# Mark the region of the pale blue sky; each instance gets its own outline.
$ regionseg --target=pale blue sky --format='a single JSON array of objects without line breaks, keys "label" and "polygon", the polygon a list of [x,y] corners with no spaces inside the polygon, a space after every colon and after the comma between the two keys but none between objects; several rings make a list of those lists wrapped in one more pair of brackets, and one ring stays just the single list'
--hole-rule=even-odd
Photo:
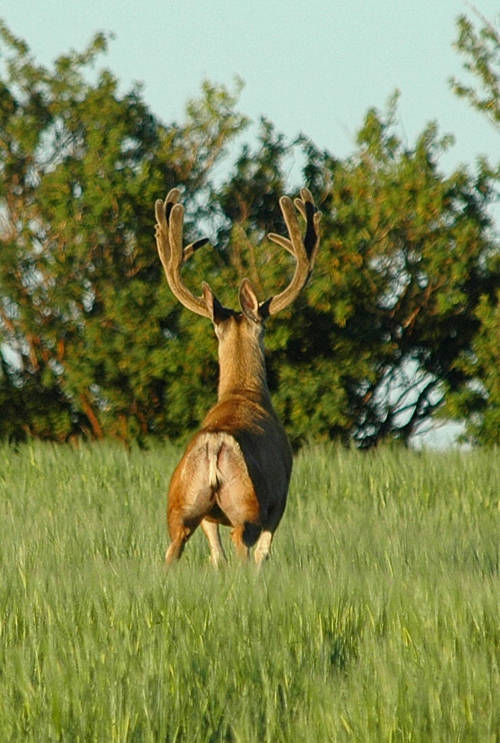
[{"label": "pale blue sky", "polygon": [[[185,101],[197,95],[203,79],[231,85],[236,74],[246,81],[239,109],[256,121],[262,113],[290,138],[303,131],[319,146],[341,157],[352,152],[354,136],[369,106],[382,107],[396,87],[401,90],[400,113],[401,133],[410,144],[429,120],[437,119],[442,133],[453,132],[457,143],[442,164],[446,169],[461,161],[470,162],[481,152],[495,159],[500,151],[498,134],[486,120],[453,95],[447,82],[450,75],[462,75],[461,59],[451,46],[456,36],[455,18],[463,11],[472,16],[471,5],[461,0],[310,0],[247,0],[61,0],[0,0],[0,14],[14,33],[26,40],[39,60],[46,63],[70,48],[82,49],[97,30],[111,31],[116,35],[105,61],[127,88],[134,81],[143,81],[146,101],[166,123],[182,119]],[[474,0],[474,6],[490,20],[500,22],[499,0]]]}]

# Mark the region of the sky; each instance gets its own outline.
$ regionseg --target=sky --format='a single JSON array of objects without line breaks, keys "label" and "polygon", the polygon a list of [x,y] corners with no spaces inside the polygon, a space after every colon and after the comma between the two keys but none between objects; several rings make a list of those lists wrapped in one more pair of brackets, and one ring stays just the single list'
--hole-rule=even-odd
[{"label": "sky", "polygon": [[[46,65],[70,49],[82,50],[97,31],[111,32],[115,36],[100,64],[111,69],[121,82],[123,93],[136,82],[143,83],[143,95],[151,110],[165,123],[182,122],[187,101],[198,96],[204,79],[233,88],[236,75],[245,82],[238,109],[255,123],[244,137],[251,140],[260,117],[265,116],[290,139],[303,132],[319,147],[342,159],[354,151],[356,134],[369,107],[382,109],[397,88],[401,95],[398,110],[398,134],[409,147],[429,121],[437,121],[440,134],[454,134],[456,142],[440,163],[444,173],[464,162],[473,167],[476,157],[485,154],[492,161],[499,161],[500,137],[486,118],[452,93],[448,80],[452,76],[467,81],[462,59],[452,45],[457,36],[456,19],[461,13],[475,19],[472,4],[458,0],[279,0],[49,0],[0,0],[0,16],[14,34],[27,42],[36,60]],[[499,0],[474,0],[474,7],[491,22],[500,26]],[[297,181],[292,162],[290,176]]]},{"label": "sky", "polygon": [[[232,87],[235,75],[245,82],[239,109],[256,123],[262,114],[269,118],[279,131],[291,138],[302,132],[337,157],[345,157],[353,151],[355,136],[369,107],[382,108],[395,89],[400,89],[399,124],[401,136],[410,146],[429,120],[437,120],[441,134],[454,133],[457,143],[443,159],[443,169],[449,169],[462,162],[471,163],[482,152],[495,159],[500,151],[498,134],[486,119],[453,94],[447,81],[453,75],[466,78],[461,58],[451,45],[457,36],[456,17],[463,12],[474,18],[473,6],[461,0],[312,0],[174,0],[0,0],[0,14],[14,34],[26,40],[37,60],[45,64],[72,48],[82,50],[96,31],[111,31],[115,37],[102,64],[112,69],[126,90],[136,81],[144,83],[144,96],[154,113],[166,123],[182,121],[186,100],[198,96],[203,79]],[[489,20],[500,24],[499,0],[474,0],[474,7]]]}]

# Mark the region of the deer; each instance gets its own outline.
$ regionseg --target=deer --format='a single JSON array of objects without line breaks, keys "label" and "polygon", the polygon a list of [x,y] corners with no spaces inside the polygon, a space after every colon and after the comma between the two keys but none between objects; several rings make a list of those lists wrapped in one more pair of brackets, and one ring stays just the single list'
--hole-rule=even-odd
[{"label": "deer", "polygon": [[[241,311],[232,310],[221,304],[208,284],[203,281],[201,296],[195,296],[181,280],[181,266],[209,240],[203,237],[183,248],[184,206],[179,202],[180,190],[173,187],[164,199],[155,201],[155,235],[158,253],[172,294],[188,310],[211,321],[218,341],[219,376],[217,402],[207,413],[199,429],[190,440],[171,477],[167,499],[167,523],[170,542],[165,557],[167,567],[178,561],[188,540],[200,524],[208,541],[212,566],[217,567],[226,561],[218,525],[231,527],[231,538],[238,556],[247,562],[250,548],[255,547],[254,560],[258,567],[269,557],[274,534],[284,514],[292,468],[292,450],[285,430],[273,408],[267,381],[263,339],[265,321],[290,305],[305,286],[312,272],[319,245],[320,214],[307,187],[300,190],[300,198],[281,197],[279,203],[289,237],[270,232],[268,239],[290,253],[296,262],[290,283],[280,292],[260,303],[248,277],[241,281],[238,294]],[[305,235],[300,229],[297,212],[305,219]]]}]

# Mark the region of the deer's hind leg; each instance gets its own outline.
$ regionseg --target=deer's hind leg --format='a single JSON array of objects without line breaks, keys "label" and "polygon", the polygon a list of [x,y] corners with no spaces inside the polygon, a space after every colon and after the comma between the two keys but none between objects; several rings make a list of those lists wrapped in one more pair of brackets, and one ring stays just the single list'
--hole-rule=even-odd
[{"label": "deer's hind leg", "polygon": [[196,520],[186,524],[181,520],[173,519],[169,518],[169,531],[171,539],[171,542],[165,554],[165,561],[168,566],[179,559],[184,549],[186,543],[197,527],[201,519]]},{"label": "deer's hind leg", "polygon": [[267,530],[263,530],[260,535],[257,541],[256,546],[254,553],[254,557],[256,565],[260,567],[264,561],[268,559],[270,556],[271,545],[273,537],[273,532]]},{"label": "deer's hind leg", "polygon": [[234,527],[231,531],[231,537],[238,557],[244,561],[248,560],[249,552],[249,548],[255,544],[259,537],[261,530],[259,526],[250,522],[245,522]]},{"label": "deer's hind leg", "polygon": [[243,560],[248,559],[249,550],[256,542],[261,532],[260,517],[260,505],[241,450],[236,440],[227,436],[219,450],[217,463],[220,474],[220,483],[217,493],[217,502],[228,522],[232,526],[231,537],[238,557]]},{"label": "deer's hind leg", "polygon": [[167,550],[165,558],[167,565],[179,559],[187,541],[213,506],[214,500],[213,489],[207,481],[207,470],[206,451],[200,447],[192,450],[188,450],[172,475],[168,496],[167,522],[171,542]]}]

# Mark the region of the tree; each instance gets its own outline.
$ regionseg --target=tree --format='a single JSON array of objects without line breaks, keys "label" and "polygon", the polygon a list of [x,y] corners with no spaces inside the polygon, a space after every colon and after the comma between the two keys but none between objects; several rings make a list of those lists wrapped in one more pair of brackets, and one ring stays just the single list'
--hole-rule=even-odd
[{"label": "tree", "polygon": [[[322,245],[307,297],[285,317],[271,320],[267,333],[270,373],[277,408],[298,442],[310,435],[351,441],[368,448],[389,437],[407,442],[443,404],[446,390],[459,388],[467,374],[455,364],[461,353],[471,345],[479,324],[476,312],[482,296],[493,298],[498,274],[490,259],[489,217],[487,210],[492,194],[492,180],[486,167],[474,175],[461,167],[448,177],[439,172],[438,159],[450,142],[449,137],[439,138],[436,125],[427,126],[412,149],[404,146],[394,127],[397,97],[393,98],[385,115],[371,109],[358,134],[358,151],[342,163],[303,137],[296,143],[305,158],[304,173],[324,212]],[[272,203],[271,194],[283,186],[284,159],[287,151],[268,125],[255,152],[244,151],[221,194],[220,203],[227,216],[240,221],[235,229],[238,236],[245,227],[247,260],[239,259],[238,273],[249,273],[258,264],[262,298],[283,282],[287,256],[277,254],[275,246],[264,244],[256,251],[254,238],[262,239],[264,228],[259,215],[266,213],[267,229],[282,230],[277,213],[262,204]],[[248,184],[259,183],[258,196]]]},{"label": "tree", "polygon": [[[464,440],[474,444],[500,444],[500,252],[497,239],[492,236],[491,241],[492,246],[487,259],[498,290],[481,295],[475,310],[477,330],[469,346],[463,349],[455,363],[456,370],[462,375],[462,383],[453,388],[446,388],[446,401],[441,414],[465,423]],[[496,127],[500,127],[500,32],[485,18],[477,14],[482,24],[478,31],[468,17],[460,16],[457,21],[458,37],[455,46],[466,59],[464,67],[475,78],[476,85],[465,85],[454,79],[450,82],[457,95],[465,98],[478,110],[484,113],[490,122]],[[496,184],[496,200],[498,204],[498,185],[500,177],[500,162],[491,169],[483,159],[481,164],[483,171],[489,170],[490,181]]]},{"label": "tree", "polygon": [[[0,88],[0,198],[2,214],[0,284],[0,324],[3,345],[1,389],[7,399],[14,392],[23,413],[10,415],[10,435],[29,434],[61,439],[84,430],[97,439],[109,434],[126,439],[151,432],[178,435],[192,419],[193,412],[179,417],[176,407],[187,395],[182,395],[170,406],[169,395],[176,386],[178,349],[174,339],[182,317],[165,286],[152,236],[152,206],[156,197],[178,182],[198,198],[208,186],[209,176],[230,139],[245,125],[245,119],[233,111],[236,97],[220,87],[205,83],[201,98],[188,104],[185,124],[165,127],[149,112],[138,87],[121,96],[116,78],[106,69],[92,76],[91,71],[99,55],[106,50],[106,37],[98,35],[84,52],[59,56],[52,71],[35,64],[25,43],[0,26],[0,38],[7,52]],[[189,205],[191,219],[200,211],[194,200]]]},{"label": "tree", "polygon": [[456,362],[456,366],[464,375],[466,380],[458,389],[448,392],[443,414],[465,422],[466,428],[462,439],[476,445],[500,445],[500,289],[493,298],[482,296],[476,311],[479,327],[470,348],[462,352]]},{"label": "tree", "polygon": [[430,123],[411,146],[404,145],[395,125],[397,96],[383,113],[370,109],[360,129],[354,154],[341,161],[303,136],[290,143],[264,119],[254,145],[243,144],[223,179],[218,167],[228,145],[244,128],[247,120],[236,110],[238,93],[205,82],[200,97],[188,103],[183,123],[161,124],[145,104],[139,87],[121,95],[116,78],[107,70],[94,71],[98,58],[106,49],[106,38],[99,34],[84,52],[59,56],[52,70],[35,64],[26,45],[1,26],[0,41],[6,51],[0,77],[0,404],[0,436],[32,435],[61,440],[73,435],[116,436],[126,441],[150,435],[183,437],[197,425],[216,393],[215,342],[205,320],[181,309],[168,291],[154,247],[152,204],[173,185],[184,185],[187,239],[209,234],[214,244],[199,251],[183,268],[184,281],[197,294],[206,278],[225,305],[236,306],[236,287],[243,276],[249,276],[262,300],[286,284],[294,264],[289,255],[264,239],[267,231],[284,232],[278,197],[298,190],[287,181],[290,154],[304,163],[303,176],[324,213],[322,243],[311,284],[292,309],[269,321],[267,331],[268,375],[276,409],[296,444],[311,436],[333,438],[367,448],[391,437],[406,442],[440,410],[454,416],[473,415],[471,435],[478,442],[490,441],[497,422],[498,368],[493,330],[498,319],[499,253],[488,210],[494,198],[497,173],[482,159],[473,171],[463,166],[446,176],[439,169],[439,158],[450,142]]},{"label": "tree", "polygon": [[459,53],[465,57],[464,69],[475,79],[476,85],[462,83],[455,78],[450,81],[454,91],[458,96],[463,97],[475,108],[485,114],[495,127],[500,127],[500,30],[478,13],[477,14],[482,24],[480,29],[476,30],[471,20],[464,15],[459,16],[457,20],[458,36],[455,46]]}]

